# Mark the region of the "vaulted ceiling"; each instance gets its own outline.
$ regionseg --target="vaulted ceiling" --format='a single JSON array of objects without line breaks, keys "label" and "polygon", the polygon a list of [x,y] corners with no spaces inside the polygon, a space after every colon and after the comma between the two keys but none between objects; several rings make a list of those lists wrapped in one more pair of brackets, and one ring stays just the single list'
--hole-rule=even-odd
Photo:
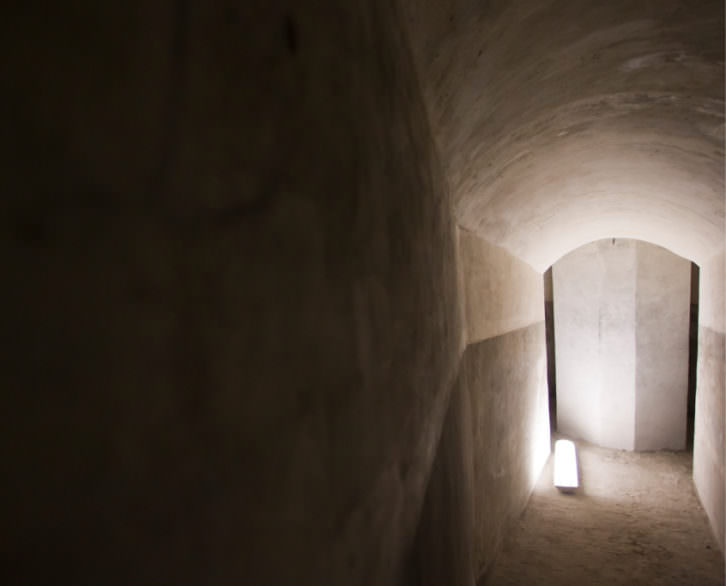
[{"label": "vaulted ceiling", "polygon": [[567,252],[587,242],[606,237],[631,237],[653,242],[700,263],[724,247],[724,6],[720,0],[612,0],[606,1],[538,0],[426,0],[401,0],[433,128],[450,185],[456,219],[461,226],[506,249],[541,271]]}]

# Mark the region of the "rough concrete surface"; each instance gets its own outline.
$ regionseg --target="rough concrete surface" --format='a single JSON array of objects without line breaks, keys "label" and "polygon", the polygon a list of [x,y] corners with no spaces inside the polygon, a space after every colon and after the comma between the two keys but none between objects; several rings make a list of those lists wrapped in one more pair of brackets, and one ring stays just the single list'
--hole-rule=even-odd
[{"label": "rough concrete surface", "polygon": [[[699,318],[699,324],[717,332],[726,332],[726,250],[722,250],[706,262],[700,265]],[[723,246],[726,248],[726,241]]]},{"label": "rough concrete surface", "polygon": [[726,383],[726,335],[701,327],[699,333],[698,372],[697,370],[698,385],[696,396],[696,414],[694,438],[694,480],[703,505],[709,515],[714,531],[719,537],[719,542],[723,549],[725,542],[724,504],[726,485],[724,481],[725,432],[724,425],[726,405],[725,389]]},{"label": "rough concrete surface", "polygon": [[468,343],[473,343],[530,325],[537,322],[544,320],[543,291],[543,283],[541,275],[524,262],[514,257],[505,250],[489,243],[475,234],[464,230],[459,230],[459,247],[464,278],[465,318]]},{"label": "rough concrete surface", "polygon": [[199,2],[48,5],[42,11],[18,3],[4,12],[1,26],[3,126],[0,189],[2,193],[3,333],[7,342],[0,382],[2,393],[0,582],[7,585],[60,584],[299,584],[399,584],[409,554],[458,361],[459,328],[453,228],[448,198],[402,25],[387,1],[349,7],[332,1],[301,7],[293,2]]},{"label": "rough concrete surface", "polygon": [[726,350],[724,290],[726,286],[724,278],[726,254],[722,251],[700,267],[699,315],[696,405],[694,425],[694,479],[698,493],[709,516],[713,529],[719,537],[722,549],[726,546],[726,524],[724,520],[724,513],[726,498],[726,483],[724,479],[724,470],[726,454]]},{"label": "rough concrete surface", "polygon": [[565,0],[451,0],[400,0],[405,10],[432,126],[451,184],[458,223],[542,271],[567,252],[596,239],[611,237],[633,238],[653,242],[700,264],[722,248],[724,229],[724,68],[724,3],[718,0],[648,2],[625,0],[584,3]]},{"label": "rough concrete surface", "polygon": [[459,381],[453,392],[426,495],[411,566],[411,583],[432,586],[447,584],[462,586],[471,585],[489,571],[505,536],[509,533],[525,505],[549,452],[550,441],[544,351],[544,324],[541,322],[468,346],[462,358]]},{"label": "rough concrete surface", "polygon": [[[543,333],[529,312],[531,298],[481,300],[501,309],[499,336],[462,359],[464,286],[457,270],[455,223],[511,255],[488,270],[502,296],[520,290],[518,277],[496,267],[528,265],[542,271],[561,254],[592,238],[627,235],[655,241],[697,261],[723,250],[723,4],[714,0],[617,0],[582,4],[561,0],[292,1],[288,0],[131,0],[127,2],[12,3],[0,18],[0,103],[4,116],[0,139],[0,262],[4,269],[0,320],[6,344],[1,370],[0,583],[10,585],[100,584],[401,586],[415,584],[415,543],[435,543],[438,525],[420,523],[427,491],[447,515],[463,487],[442,488],[441,470],[464,470],[468,457],[455,448],[464,405],[456,383],[472,368],[482,402],[472,408],[488,427],[471,423],[475,515],[480,515],[472,556],[475,570],[488,564],[507,515],[523,504],[536,476],[543,407]],[[490,420],[497,413],[530,418],[529,423]],[[709,467],[704,483],[721,481]],[[459,566],[449,576],[468,576]],[[709,314],[723,321],[722,307]]]},{"label": "rough concrete surface", "polygon": [[[467,345],[460,362],[458,379],[451,397],[425,499],[410,568],[412,583],[435,586],[445,584],[468,585],[488,571],[504,536],[525,504],[549,451],[549,424],[545,367],[542,276],[501,248],[488,244],[472,234],[462,234],[459,243],[459,265],[469,336],[485,337]],[[517,323],[528,325],[511,329]]]},{"label": "rough concrete surface", "polygon": [[462,376],[470,396],[474,455],[474,556],[476,576],[481,576],[488,571],[502,540],[525,505],[549,452],[549,423],[545,360],[545,338],[544,323],[540,322],[469,346],[462,361]]},{"label": "rough concrete surface", "polygon": [[577,442],[581,487],[572,495],[561,494],[552,484],[552,458],[547,464],[516,530],[507,541],[490,578],[479,586],[531,585],[546,586],[618,585],[637,586],[719,586],[724,584],[723,559],[705,514],[698,501],[691,477],[691,455],[686,452],[662,452],[638,453],[600,448],[584,442]]},{"label": "rough concrete surface", "polygon": [[470,390],[463,384],[460,376],[452,393],[428,486],[419,524],[411,570],[411,583],[423,586],[439,586],[443,584],[454,584],[458,586],[471,586],[475,583],[474,548],[474,515],[475,503],[486,497],[475,488],[474,479],[473,425],[476,421],[471,416]]}]

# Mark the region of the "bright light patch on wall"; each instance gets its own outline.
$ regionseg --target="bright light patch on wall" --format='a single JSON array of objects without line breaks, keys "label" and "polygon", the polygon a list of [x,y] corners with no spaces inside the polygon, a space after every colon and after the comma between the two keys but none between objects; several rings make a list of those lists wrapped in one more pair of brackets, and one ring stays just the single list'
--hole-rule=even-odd
[{"label": "bright light patch on wall", "polygon": [[578,476],[575,446],[573,442],[568,440],[557,440],[555,444],[554,485],[564,492],[573,492],[578,486]]}]

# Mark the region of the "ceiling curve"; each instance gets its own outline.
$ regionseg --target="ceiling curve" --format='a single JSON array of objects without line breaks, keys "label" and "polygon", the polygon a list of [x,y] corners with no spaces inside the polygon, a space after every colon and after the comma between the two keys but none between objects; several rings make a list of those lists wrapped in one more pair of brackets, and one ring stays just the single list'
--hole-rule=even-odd
[{"label": "ceiling curve", "polygon": [[449,180],[457,222],[542,271],[573,248],[602,237],[628,237],[654,242],[696,262],[704,262],[724,246],[724,5],[720,1],[644,0],[582,2],[543,0],[431,0],[402,2],[429,112],[431,123]]}]

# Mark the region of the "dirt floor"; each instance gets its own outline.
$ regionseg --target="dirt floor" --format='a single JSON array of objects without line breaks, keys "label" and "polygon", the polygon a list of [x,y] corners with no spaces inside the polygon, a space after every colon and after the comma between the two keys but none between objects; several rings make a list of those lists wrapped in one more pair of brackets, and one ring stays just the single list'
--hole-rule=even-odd
[{"label": "dirt floor", "polygon": [[483,583],[488,586],[511,585],[606,585],[621,584],[651,586],[676,585],[710,586],[724,584],[724,562],[703,510],[697,498],[691,476],[691,454],[686,452],[637,453],[600,448],[576,441],[581,487],[572,495],[561,494],[552,484],[553,456],[549,461],[518,525],[504,545],[491,574]]}]

